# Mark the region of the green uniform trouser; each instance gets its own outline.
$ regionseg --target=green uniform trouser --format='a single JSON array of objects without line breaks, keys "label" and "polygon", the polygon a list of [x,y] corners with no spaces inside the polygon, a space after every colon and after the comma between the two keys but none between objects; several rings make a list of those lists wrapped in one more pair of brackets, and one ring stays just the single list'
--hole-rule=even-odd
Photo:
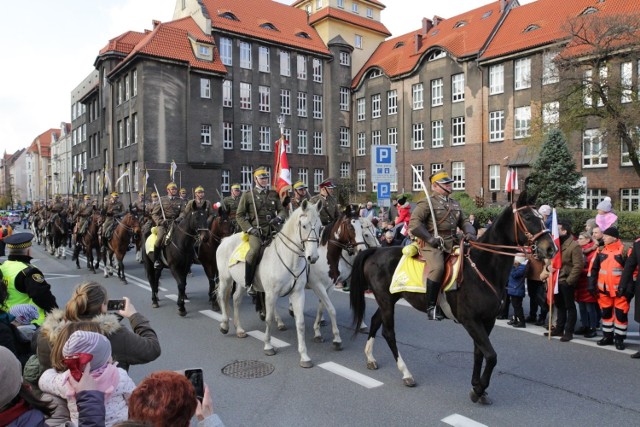
[{"label": "green uniform trouser", "polygon": [[444,264],[446,253],[427,244],[426,243],[422,250],[422,254],[425,259],[429,269],[427,279],[433,282],[441,283],[445,272]]}]

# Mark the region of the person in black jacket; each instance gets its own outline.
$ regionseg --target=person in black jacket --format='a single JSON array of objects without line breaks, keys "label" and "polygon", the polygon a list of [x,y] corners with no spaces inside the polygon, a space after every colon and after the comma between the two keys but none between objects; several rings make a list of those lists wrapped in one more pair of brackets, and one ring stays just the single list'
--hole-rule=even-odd
[{"label": "person in black jacket", "polygon": [[[640,323],[640,277],[638,277],[638,267],[640,264],[640,237],[634,243],[630,254],[626,260],[621,278],[618,292],[622,295],[624,295],[629,302],[635,297],[635,303],[634,320]],[[640,351],[639,351],[631,355],[631,358],[640,359]]]},{"label": "person in black jacket", "polygon": [[8,297],[7,287],[4,283],[0,281],[0,345],[10,350],[20,362],[23,367],[29,357],[33,354],[30,343],[29,341],[24,339],[13,322],[13,317],[10,313],[6,312],[3,308]]}]

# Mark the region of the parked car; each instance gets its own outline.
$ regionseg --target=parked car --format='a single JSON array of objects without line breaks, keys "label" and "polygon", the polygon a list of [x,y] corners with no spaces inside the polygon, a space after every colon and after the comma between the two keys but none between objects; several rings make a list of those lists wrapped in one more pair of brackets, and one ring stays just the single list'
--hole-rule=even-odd
[{"label": "parked car", "polygon": [[18,212],[9,212],[8,217],[9,223],[12,225],[19,225],[21,222],[22,218],[20,213]]}]

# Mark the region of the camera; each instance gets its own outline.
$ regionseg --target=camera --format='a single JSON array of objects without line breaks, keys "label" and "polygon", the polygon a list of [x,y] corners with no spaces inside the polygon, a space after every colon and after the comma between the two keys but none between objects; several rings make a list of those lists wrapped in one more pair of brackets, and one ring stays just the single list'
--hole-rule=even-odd
[{"label": "camera", "polygon": [[124,310],[125,306],[125,301],[124,299],[121,299],[117,300],[108,300],[107,306],[107,310],[109,311],[113,311]]},{"label": "camera", "polygon": [[192,384],[195,390],[198,400],[202,401],[204,394],[204,389],[203,372],[201,368],[196,368],[192,369],[185,369],[185,375],[189,380]]}]

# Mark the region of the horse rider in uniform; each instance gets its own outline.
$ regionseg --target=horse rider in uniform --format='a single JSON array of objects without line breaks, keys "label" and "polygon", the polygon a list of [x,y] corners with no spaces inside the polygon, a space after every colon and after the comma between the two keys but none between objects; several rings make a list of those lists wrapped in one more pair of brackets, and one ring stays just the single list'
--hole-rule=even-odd
[{"label": "horse rider in uniform", "polygon": [[8,250],[8,259],[0,265],[0,273],[8,292],[8,298],[4,305],[7,312],[13,306],[20,304],[31,304],[38,308],[39,317],[31,323],[41,325],[45,318],[45,314],[58,307],[55,296],[52,294],[50,286],[45,280],[41,271],[36,267],[30,264],[32,258],[30,252],[31,242],[34,236],[30,233],[17,233],[4,239]]},{"label": "horse rider in uniform", "polygon": [[[475,240],[476,233],[475,229],[464,215],[458,202],[448,196],[452,193],[452,186],[454,179],[450,178],[447,172],[442,170],[431,175],[430,179],[432,195],[430,197],[433,208],[433,218],[428,200],[424,199],[417,203],[416,207],[412,213],[408,228],[411,234],[422,241],[422,254],[429,268],[427,279],[427,315],[429,320],[442,320],[443,316],[440,310],[436,307],[438,295],[445,271],[444,266],[446,255],[451,254],[454,244],[454,239],[457,234],[457,228],[461,228],[468,239]],[[434,224],[437,228],[437,233],[434,232]]]},{"label": "horse rider in uniform", "polygon": [[336,220],[340,216],[337,199],[333,195],[334,190],[336,187],[331,179],[328,179],[319,184],[320,193],[314,196],[310,200],[311,203],[316,204],[319,200],[323,200],[323,205],[319,213],[323,227]]},{"label": "horse rider in uniform", "polygon": [[159,202],[158,194],[155,191],[151,193],[151,201],[145,205],[143,216],[144,216],[144,221],[142,225],[141,232],[143,236],[147,236],[150,234],[151,228],[154,224],[154,221],[152,217],[152,213],[154,208]]},{"label": "horse rider in uniform", "polygon": [[180,188],[179,193],[179,197],[186,202],[188,199],[187,190],[184,188]]},{"label": "horse rider in uniform", "polygon": [[112,236],[113,230],[116,224],[115,219],[122,217],[125,210],[123,203],[119,199],[119,194],[116,192],[112,192],[110,200],[106,206],[105,210],[106,214],[106,218],[103,224],[103,250],[106,250],[107,245]]},{"label": "horse rider in uniform", "polygon": [[180,219],[179,222],[190,213],[195,210],[204,212],[207,218],[207,225],[210,225],[214,218],[215,211],[212,203],[205,199],[205,189],[201,186],[197,186],[194,192],[195,194],[195,199],[192,201],[196,203],[195,204],[190,202],[186,204],[186,206],[180,215]]},{"label": "horse rider in uniform", "polygon": [[238,229],[238,225],[236,219],[236,214],[242,193],[240,184],[234,183],[231,187],[231,194],[223,199],[222,203],[223,203],[225,209],[228,213],[229,219],[231,220],[232,228],[234,232]]},{"label": "horse rider in uniform", "polygon": [[265,167],[259,167],[254,172],[255,187],[241,195],[236,215],[237,222],[243,231],[248,234],[250,248],[246,255],[245,274],[245,284],[248,294],[252,296],[256,294],[252,286],[261,246],[263,241],[269,239],[271,235],[272,227],[276,227],[283,223],[287,215],[277,192],[269,188],[269,175]]},{"label": "horse rider in uniform", "polygon": [[52,203],[49,209],[50,214],[49,219],[47,223],[47,229],[50,234],[51,232],[51,227],[53,223],[58,215],[61,219],[63,224],[63,228],[66,229],[66,223],[67,207],[61,199],[60,194],[56,194],[55,199]]},{"label": "horse rider in uniform", "polygon": [[140,221],[143,217],[147,206],[149,205],[146,203],[144,193],[140,192],[139,194],[138,192],[138,199],[132,206],[132,207],[131,211],[137,216]]},{"label": "horse rider in uniform", "polygon": [[83,202],[79,206],[76,217],[76,242],[72,259],[73,260],[77,259],[81,246],[81,240],[88,227],[92,215],[95,209],[95,205],[94,205],[90,195],[85,195]]},{"label": "horse rider in uniform", "polygon": [[154,268],[159,270],[162,266],[160,254],[168,231],[170,231],[175,221],[180,215],[185,208],[186,202],[178,196],[178,188],[175,183],[171,182],[166,186],[167,191],[167,195],[160,198],[159,202],[154,207],[152,213],[152,217],[157,229],[157,235],[154,250]]},{"label": "horse rider in uniform", "polygon": [[291,209],[294,210],[298,208],[304,200],[310,201],[310,197],[307,191],[307,186],[301,181],[297,181],[293,186],[293,197],[291,200]]}]

